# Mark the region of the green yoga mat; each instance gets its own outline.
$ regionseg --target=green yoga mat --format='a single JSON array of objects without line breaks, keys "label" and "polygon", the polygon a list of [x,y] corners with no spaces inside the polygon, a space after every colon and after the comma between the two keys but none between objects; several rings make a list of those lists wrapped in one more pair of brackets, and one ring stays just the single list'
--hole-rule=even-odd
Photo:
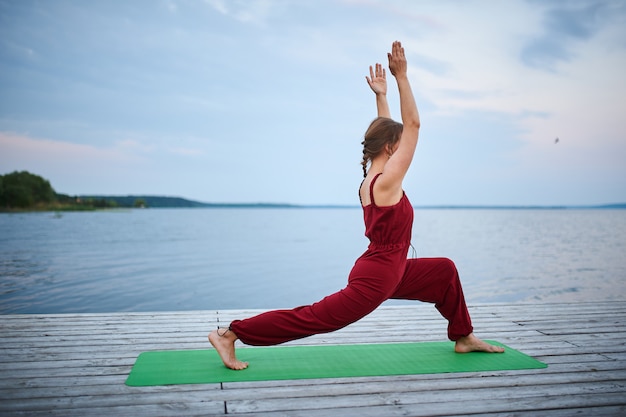
[{"label": "green yoga mat", "polygon": [[238,359],[251,363],[247,369],[239,371],[230,370],[224,366],[215,350],[192,350],[148,351],[140,354],[126,382],[130,386],[143,386],[276,380],[378,376],[527,369],[547,368],[546,364],[497,342],[490,343],[506,347],[505,353],[493,354],[476,352],[464,354],[455,354],[453,342],[445,342],[303,346],[293,346],[241,348],[237,350]]}]

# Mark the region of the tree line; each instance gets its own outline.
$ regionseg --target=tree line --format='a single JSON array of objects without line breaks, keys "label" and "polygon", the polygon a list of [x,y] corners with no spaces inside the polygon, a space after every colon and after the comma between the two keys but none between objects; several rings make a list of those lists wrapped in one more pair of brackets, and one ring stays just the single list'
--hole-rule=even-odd
[{"label": "tree line", "polygon": [[102,197],[98,198],[88,198],[72,197],[68,195],[57,193],[51,185],[49,181],[40,176],[31,173],[27,171],[17,171],[0,176],[0,210],[6,211],[19,210],[91,210],[105,208],[130,207],[146,207],[146,202],[142,199],[135,199],[131,205],[126,200],[124,205],[118,204],[115,200]]}]

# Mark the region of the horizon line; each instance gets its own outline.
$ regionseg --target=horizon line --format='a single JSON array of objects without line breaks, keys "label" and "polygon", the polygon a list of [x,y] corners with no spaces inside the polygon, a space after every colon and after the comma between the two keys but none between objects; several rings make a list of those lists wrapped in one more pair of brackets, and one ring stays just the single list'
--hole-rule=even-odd
[{"label": "horizon line", "polygon": [[[303,208],[360,208],[361,204],[302,204],[279,202],[205,202],[182,197],[151,195],[131,195],[77,195],[76,198],[105,198],[109,199],[120,198],[138,198],[145,199],[149,198],[162,199],[168,199],[188,202],[198,208],[220,208],[218,207],[231,208]],[[416,204],[411,205],[416,209],[595,209],[626,208],[626,202],[618,203],[586,204]]]}]

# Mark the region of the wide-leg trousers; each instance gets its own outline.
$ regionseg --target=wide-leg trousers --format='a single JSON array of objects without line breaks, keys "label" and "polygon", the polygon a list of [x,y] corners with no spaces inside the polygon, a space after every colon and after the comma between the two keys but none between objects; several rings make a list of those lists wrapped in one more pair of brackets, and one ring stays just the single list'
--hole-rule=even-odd
[{"label": "wide-leg trousers", "polygon": [[[453,341],[472,333],[473,329],[467,308],[457,268],[452,260],[445,258],[419,258],[406,260],[403,274],[401,270],[396,279],[388,274],[351,274],[345,288],[310,305],[287,310],[274,310],[243,320],[234,320],[229,327],[243,343],[250,345],[265,346],[278,344],[316,334],[331,332],[342,328],[369,314],[387,299],[398,299],[417,300],[434,304],[443,317],[448,320],[448,338]],[[360,270],[371,270],[375,272],[377,268],[368,268],[362,261]]]}]

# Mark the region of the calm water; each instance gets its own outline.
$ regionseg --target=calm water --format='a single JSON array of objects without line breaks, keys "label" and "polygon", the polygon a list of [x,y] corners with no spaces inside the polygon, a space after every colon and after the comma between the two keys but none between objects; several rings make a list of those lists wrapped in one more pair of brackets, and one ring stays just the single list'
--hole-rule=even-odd
[{"label": "calm water", "polygon": [[[343,287],[354,261],[366,247],[361,209],[159,209],[56,214],[47,213],[0,214],[0,313],[41,313],[266,308],[292,307],[313,302]],[[445,256],[454,260],[460,272],[468,303],[534,301],[591,301],[626,300],[626,210],[450,210],[418,209],[415,214],[413,243],[419,256]]]}]

